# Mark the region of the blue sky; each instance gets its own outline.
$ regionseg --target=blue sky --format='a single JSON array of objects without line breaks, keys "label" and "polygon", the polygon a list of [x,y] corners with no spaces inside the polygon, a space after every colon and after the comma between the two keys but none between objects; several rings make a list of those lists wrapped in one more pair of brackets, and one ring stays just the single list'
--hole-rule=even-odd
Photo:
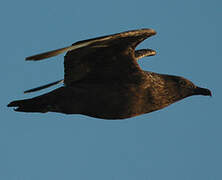
[{"label": "blue sky", "polygon": [[[221,10],[222,2],[218,0],[188,0],[184,1],[172,0],[149,0],[125,1],[115,0],[111,1],[87,0],[75,1],[68,0],[58,1],[40,0],[36,1],[24,0],[17,1],[3,0],[0,7],[1,33],[1,62],[1,94],[0,147],[0,179],[9,180],[47,180],[74,179],[85,180],[89,179],[104,180],[163,180],[218,180],[222,179],[222,157],[221,104],[222,96],[221,74],[222,60],[221,49],[222,35]],[[157,53],[155,57],[145,58],[139,62],[144,70],[183,76],[191,80],[197,85],[211,89],[213,94],[212,98],[200,96],[191,97],[158,111],[122,121],[112,121],[100,120],[80,115],[66,115],[53,113],[41,114],[35,114],[17,113],[5,106],[12,100],[32,97],[50,91],[48,90],[24,96],[23,91],[39,85],[60,79],[63,75],[63,55],[41,62],[25,62],[24,58],[33,54],[66,46],[77,41],[138,28],[152,28],[157,31],[157,35],[143,42],[139,47],[156,49]]]}]

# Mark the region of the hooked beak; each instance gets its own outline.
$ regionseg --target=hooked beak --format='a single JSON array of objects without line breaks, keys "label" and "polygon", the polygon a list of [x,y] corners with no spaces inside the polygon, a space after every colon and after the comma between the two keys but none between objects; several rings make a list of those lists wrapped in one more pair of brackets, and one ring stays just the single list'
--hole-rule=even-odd
[{"label": "hooked beak", "polygon": [[212,94],[210,90],[205,88],[197,87],[196,87],[194,91],[194,94],[197,95],[211,96],[212,96]]}]

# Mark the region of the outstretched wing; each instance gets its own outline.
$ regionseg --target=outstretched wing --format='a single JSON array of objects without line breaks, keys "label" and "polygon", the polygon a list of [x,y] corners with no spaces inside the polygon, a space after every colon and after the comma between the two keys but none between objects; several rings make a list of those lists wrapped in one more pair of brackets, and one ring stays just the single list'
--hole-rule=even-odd
[{"label": "outstretched wing", "polygon": [[65,67],[65,71],[64,84],[69,85],[80,80],[96,82],[95,81],[134,81],[139,81],[143,76],[143,72],[140,68],[136,61],[139,58],[144,56],[144,51],[140,51],[140,53],[135,54],[135,48],[140,42],[153,35],[157,33],[151,29],[141,29],[137,30],[129,31],[107,36],[81,41],[75,43],[71,46],[28,57],[27,56],[26,60],[40,60],[45,58],[52,57],[61,53],[68,51],[65,57],[64,65]]},{"label": "outstretched wing", "polygon": [[[82,44],[89,44],[85,46],[78,49],[74,50],[68,52],[65,57],[64,64],[65,73],[64,82],[66,85],[70,85],[74,82],[78,81],[93,82],[93,83],[98,82],[109,82],[109,83],[118,81],[125,82],[139,81],[144,78],[144,74],[136,61],[138,58],[142,57],[142,51],[135,56],[135,47],[141,42],[147,38],[155,34],[155,31],[151,29],[142,29],[140,30],[129,31],[121,33],[103,37],[96,38],[75,43],[73,46],[78,46]],[[150,50],[150,52],[154,53]]]},{"label": "outstretched wing", "polygon": [[[135,52],[135,56],[136,60],[138,60],[144,57],[148,56],[152,56],[156,55],[156,52],[154,50],[150,49],[139,49],[141,50],[136,50]],[[35,92],[40,90],[45,89],[52,86],[59,84],[64,82],[63,78],[62,80],[60,80],[50,83],[34,88],[24,91],[24,93],[28,93]]]}]

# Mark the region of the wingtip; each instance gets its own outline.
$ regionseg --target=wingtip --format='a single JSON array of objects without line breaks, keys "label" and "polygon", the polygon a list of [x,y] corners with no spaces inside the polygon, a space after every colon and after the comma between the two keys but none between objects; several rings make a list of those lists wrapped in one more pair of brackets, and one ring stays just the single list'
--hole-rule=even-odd
[{"label": "wingtip", "polygon": [[155,56],[156,55],[156,51],[151,49],[140,49],[135,51],[135,56],[136,60],[138,60],[144,57],[151,56]]},{"label": "wingtip", "polygon": [[35,56],[30,56],[25,58],[26,61],[36,61],[44,59],[46,57],[42,57],[38,55],[33,55]]},{"label": "wingtip", "polygon": [[38,91],[52,86],[58,84],[63,83],[64,82],[63,78],[62,80],[59,80],[48,84],[44,85],[34,88],[24,91],[24,95],[25,94]]},{"label": "wingtip", "polygon": [[148,28],[143,28],[145,29],[140,29],[143,31],[151,35],[156,35],[157,33],[154,29]]},{"label": "wingtip", "polygon": [[150,35],[155,35],[157,33],[154,29],[148,28],[141,28],[143,29],[138,29],[131,31],[134,32],[132,31],[136,32],[143,33],[148,33]]},{"label": "wingtip", "polygon": [[35,60],[31,58],[31,55],[30,57],[26,57],[25,60],[26,61]]},{"label": "wingtip", "polygon": [[33,60],[32,61],[44,60],[42,59],[50,58],[65,52],[76,48],[80,48],[78,47],[73,46],[69,46],[67,47],[66,47],[50,51],[49,51],[42,53],[31,56],[25,58],[25,60],[29,61]]},{"label": "wingtip", "polygon": [[158,33],[153,29],[148,29],[148,31],[154,35]]},{"label": "wingtip", "polygon": [[157,53],[155,50],[151,49],[146,49],[150,51],[150,55],[149,53],[150,56],[155,56]]}]

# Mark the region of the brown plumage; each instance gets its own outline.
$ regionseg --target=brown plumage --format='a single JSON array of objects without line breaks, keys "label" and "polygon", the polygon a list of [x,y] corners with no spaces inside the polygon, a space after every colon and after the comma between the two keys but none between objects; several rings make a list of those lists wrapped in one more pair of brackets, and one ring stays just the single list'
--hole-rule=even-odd
[{"label": "brown plumage", "polygon": [[140,29],[102,37],[77,42],[68,47],[32,56],[26,58],[26,60],[41,60],[68,51],[64,60],[64,67],[65,71],[64,80],[60,80],[37,88],[31,89],[25,92],[33,92],[59,83],[64,82],[64,86],[56,89],[48,93],[29,99],[14,101],[8,104],[9,107],[16,107],[14,111],[31,112],[58,112],[68,114],[82,114],[94,117],[106,119],[122,119],[131,117],[161,109],[175,102],[187,97],[194,95],[211,95],[210,90],[198,87],[188,80],[182,77],[177,76],[160,74],[152,72],[144,71],[138,65],[137,60],[145,56],[150,56],[155,55],[155,51],[149,49],[135,50],[136,46],[145,39],[157,33],[151,29]]}]

